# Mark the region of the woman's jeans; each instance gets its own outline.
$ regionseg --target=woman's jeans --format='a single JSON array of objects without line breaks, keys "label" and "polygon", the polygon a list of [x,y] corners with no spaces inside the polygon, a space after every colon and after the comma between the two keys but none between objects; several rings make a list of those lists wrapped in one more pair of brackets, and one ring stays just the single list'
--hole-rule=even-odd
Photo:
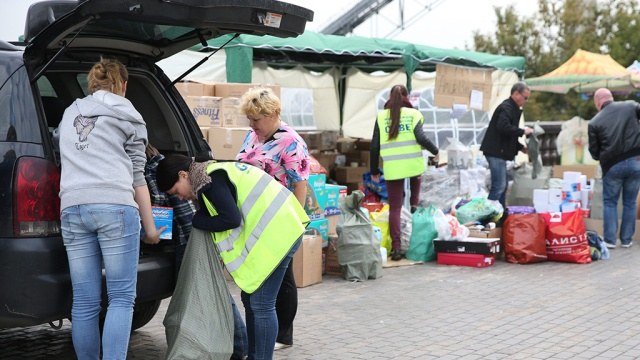
[{"label": "woman's jeans", "polygon": [[506,160],[496,157],[486,156],[490,171],[491,185],[487,200],[498,200],[503,207],[505,215],[506,213],[506,205],[507,177]]},{"label": "woman's jeans", "polygon": [[286,271],[276,299],[276,310],[279,328],[276,341],[283,344],[289,345],[293,345],[293,322],[297,313],[298,303],[298,294],[293,271],[293,265],[291,260]]},{"label": "woman's jeans", "polygon": [[61,221],[63,239],[67,253],[73,291],[72,320],[72,338],[76,355],[79,360],[92,359],[100,359],[100,340],[99,319],[102,297],[102,267],[104,263],[108,302],[108,306],[103,330],[102,343],[103,360],[126,359],[132,320],[134,302],[136,297],[136,287],[140,232],[140,218],[138,209],[131,206],[108,204],[85,204],[65,208],[62,212]]},{"label": "woman's jeans", "polygon": [[603,202],[604,240],[611,244],[615,244],[617,240],[618,226],[618,215],[617,206],[621,192],[623,205],[622,218],[620,226],[620,239],[622,244],[630,244],[632,240],[635,230],[636,218],[637,198],[640,187],[640,157],[636,156],[622,161],[616,164],[609,169],[603,179]]},{"label": "woman's jeans", "polygon": [[241,298],[244,305],[249,347],[248,360],[268,360],[272,359],[278,330],[278,321],[275,308],[276,300],[285,272],[293,256],[300,245],[301,237],[294,245],[288,254],[258,289],[252,295],[241,291]]}]

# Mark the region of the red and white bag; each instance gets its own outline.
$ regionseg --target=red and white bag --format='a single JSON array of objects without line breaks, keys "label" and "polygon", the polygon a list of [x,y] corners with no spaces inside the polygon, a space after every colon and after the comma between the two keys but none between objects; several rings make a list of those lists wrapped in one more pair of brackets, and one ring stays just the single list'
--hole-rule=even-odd
[{"label": "red and white bag", "polygon": [[547,257],[549,261],[554,261],[576,263],[591,263],[590,249],[584,225],[583,215],[581,209],[569,212],[561,212],[545,213],[541,214],[547,224],[545,239],[546,243]]}]

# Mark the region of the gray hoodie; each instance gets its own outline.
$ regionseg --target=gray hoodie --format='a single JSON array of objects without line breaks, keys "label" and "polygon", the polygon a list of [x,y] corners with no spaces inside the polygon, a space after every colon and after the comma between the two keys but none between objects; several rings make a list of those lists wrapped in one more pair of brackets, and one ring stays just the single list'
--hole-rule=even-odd
[{"label": "gray hoodie", "polygon": [[147,132],[146,125],[141,116],[128,99],[110,92],[100,90],[82,99],[78,99],[66,109],[58,129],[62,172],[60,188],[61,209],[76,205],[94,203],[129,205],[138,208],[134,198],[134,187],[145,185],[144,168],[146,161],[145,150],[147,142]]}]

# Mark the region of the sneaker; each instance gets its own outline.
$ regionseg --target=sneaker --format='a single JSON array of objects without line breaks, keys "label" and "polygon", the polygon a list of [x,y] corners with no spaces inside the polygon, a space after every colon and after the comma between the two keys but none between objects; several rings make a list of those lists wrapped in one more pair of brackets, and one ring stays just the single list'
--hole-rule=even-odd
[{"label": "sneaker", "polygon": [[398,261],[402,259],[403,257],[403,256],[400,251],[401,250],[395,250],[395,249],[391,251],[391,260],[394,261]]},{"label": "sneaker", "polygon": [[605,244],[607,248],[611,249],[615,249],[616,248],[616,244],[614,243],[610,243],[606,241],[604,241]]},{"label": "sneaker", "polygon": [[293,346],[291,344],[287,344],[276,342],[274,347],[274,351],[275,351],[286,348]]},{"label": "sneaker", "polygon": [[630,242],[626,244],[621,244],[621,247],[624,248],[630,248],[633,244],[633,242]]}]

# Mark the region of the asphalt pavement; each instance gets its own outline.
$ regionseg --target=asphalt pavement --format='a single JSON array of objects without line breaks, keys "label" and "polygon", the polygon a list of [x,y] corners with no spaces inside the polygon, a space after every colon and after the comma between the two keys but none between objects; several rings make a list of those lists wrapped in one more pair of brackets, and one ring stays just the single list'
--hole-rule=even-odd
[{"label": "asphalt pavement", "polygon": [[[493,267],[481,268],[441,265],[430,263],[385,269],[383,278],[361,282],[349,282],[334,276],[325,276],[322,283],[299,289],[299,310],[294,326],[294,347],[275,351],[275,359],[572,359],[640,359],[640,247],[637,243],[632,249],[613,249],[611,259],[583,265],[552,262],[527,265],[509,264],[500,259]],[[47,325],[27,328],[0,330],[0,359],[75,359],[71,342],[69,322],[65,322],[61,330],[54,330]],[[152,322],[132,334],[128,359],[164,359],[166,344],[162,322],[168,301],[164,301],[162,307]],[[239,306],[238,289],[229,283]]]}]

